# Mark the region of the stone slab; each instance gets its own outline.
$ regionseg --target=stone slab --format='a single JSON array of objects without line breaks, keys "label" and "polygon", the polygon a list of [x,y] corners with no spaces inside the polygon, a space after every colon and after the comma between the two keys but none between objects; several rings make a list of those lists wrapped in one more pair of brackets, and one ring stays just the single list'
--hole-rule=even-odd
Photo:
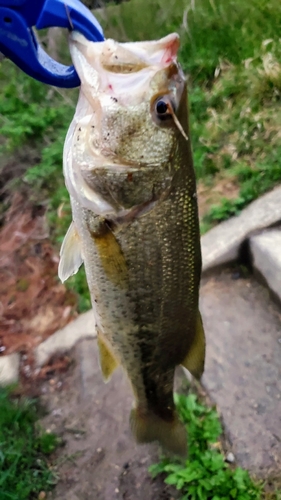
[{"label": "stone slab", "polygon": [[281,302],[281,230],[276,229],[274,230],[270,230],[255,236],[250,239],[250,249],[252,256],[254,268],[262,275],[269,287]]},{"label": "stone slab", "polygon": [[15,383],[17,382],[19,377],[20,355],[19,353],[12,353],[14,354],[7,355],[0,357],[0,386],[4,386]]},{"label": "stone slab", "polygon": [[231,443],[234,455],[239,464],[259,475],[267,474],[268,470],[281,471],[281,321],[280,308],[271,302],[268,289],[256,282],[253,278],[236,280],[232,278],[231,272],[222,271],[215,276],[202,279],[201,298],[201,309],[207,340],[206,370],[203,379],[203,384],[218,407]]},{"label": "stone slab", "polygon": [[87,338],[96,337],[95,320],[93,310],[90,310],[83,314],[60,330],[59,330],[38,346],[35,348],[35,361],[38,368],[44,365],[53,354],[60,352],[64,352],[72,348],[79,340]]},{"label": "stone slab", "polygon": [[281,185],[252,203],[238,216],[232,218],[227,221],[223,222],[216,227],[212,229],[201,238],[202,254],[203,268],[203,272],[226,263],[236,260],[238,256],[241,245],[251,235],[277,223],[281,220]]}]

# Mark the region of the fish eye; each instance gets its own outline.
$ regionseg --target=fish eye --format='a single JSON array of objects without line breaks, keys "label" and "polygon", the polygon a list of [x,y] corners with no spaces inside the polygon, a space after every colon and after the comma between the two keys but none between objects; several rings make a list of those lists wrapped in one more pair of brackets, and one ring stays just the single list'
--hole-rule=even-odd
[{"label": "fish eye", "polygon": [[172,117],[174,110],[174,106],[169,97],[167,96],[162,96],[157,99],[154,104],[154,111],[157,119],[161,121],[163,121],[172,118]]},{"label": "fish eye", "polygon": [[168,107],[166,102],[165,101],[160,99],[156,104],[156,111],[158,115],[161,115],[166,114],[167,110],[168,112]]}]

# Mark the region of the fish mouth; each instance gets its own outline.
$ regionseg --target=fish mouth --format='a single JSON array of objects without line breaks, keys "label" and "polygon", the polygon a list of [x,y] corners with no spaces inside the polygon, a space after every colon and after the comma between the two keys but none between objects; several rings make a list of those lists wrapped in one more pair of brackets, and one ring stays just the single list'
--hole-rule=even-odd
[{"label": "fish mouth", "polygon": [[[140,105],[144,118],[150,124],[152,119],[151,112],[151,97],[156,93],[173,94],[176,106],[182,91],[184,77],[177,62],[177,54],[179,46],[179,35],[173,33],[157,41],[120,43],[110,39],[100,42],[91,42],[78,32],[74,31],[70,34],[70,50],[74,66],[81,80],[81,87],[79,101],[73,121],[66,138],[64,150],[64,172],[67,188],[72,197],[84,207],[99,215],[116,214],[116,204],[107,196],[105,200],[102,195],[89,180],[90,171],[100,169],[110,172],[120,172],[122,177],[143,169],[146,171],[159,166],[160,158],[154,159],[153,155],[141,156],[138,149],[142,136],[139,132],[143,123],[133,125],[128,117]],[[119,144],[119,134],[126,135],[127,131],[137,152],[130,156],[125,144]],[[154,122],[155,131],[166,139],[169,134],[168,127],[160,129]],[[115,130],[118,125],[118,133],[108,134],[109,130]],[[161,157],[167,164],[164,152]],[[182,83],[176,81],[179,74]]]},{"label": "fish mouth", "polygon": [[103,42],[91,42],[85,38],[82,34],[73,30],[70,34],[70,48],[75,62],[75,57],[74,48],[95,66],[98,56],[101,60],[101,66],[109,71],[116,72],[126,73],[140,70],[147,66],[160,66],[163,68],[175,61],[180,44],[179,34],[175,33],[170,34],[157,41],[137,42],[131,42],[119,43],[109,38]]},{"label": "fish mouth", "polygon": [[109,38],[103,42],[90,42],[80,33],[74,30],[70,35],[69,45],[73,63],[83,85],[87,85],[92,91],[107,93],[119,97],[126,96],[126,100],[130,99],[129,95],[132,89],[135,97],[137,93],[143,96],[148,89],[151,76],[159,70],[167,68],[176,63],[177,54],[180,43],[178,33],[172,33],[157,41],[137,42],[119,43]]}]

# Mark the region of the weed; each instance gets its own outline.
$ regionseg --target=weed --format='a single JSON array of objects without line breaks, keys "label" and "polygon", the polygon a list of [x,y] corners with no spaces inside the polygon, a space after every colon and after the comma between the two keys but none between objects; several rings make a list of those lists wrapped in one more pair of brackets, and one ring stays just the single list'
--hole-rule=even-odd
[{"label": "weed", "polygon": [[40,431],[36,424],[37,419],[38,419],[35,402],[25,399],[12,399],[8,391],[0,388],[0,482],[1,500],[28,500],[34,498],[38,498],[39,491],[46,491],[51,489],[56,482],[56,478],[50,462],[47,456],[57,448],[58,444],[58,438],[53,434],[45,433]]},{"label": "weed", "polygon": [[187,425],[188,433],[189,457],[185,463],[179,460],[170,458],[162,458],[160,462],[151,466],[149,470],[153,477],[163,473],[166,477],[165,482],[176,487],[182,494],[182,500],[260,500],[262,493],[262,484],[252,480],[247,471],[239,467],[233,468],[227,464],[218,446],[218,440],[222,432],[220,421],[216,411],[200,403],[194,393],[187,396],[175,394],[175,402],[181,419]]},{"label": "weed", "polygon": [[193,82],[206,84],[213,81],[216,70],[222,61],[226,61],[231,64],[238,65],[247,59],[255,56],[262,40],[278,40],[278,34],[281,28],[281,6],[279,0],[250,0],[246,2],[242,0],[195,0],[188,2],[184,0],[174,0],[172,3],[166,0],[147,0],[143,10],[143,0],[131,0],[118,6],[112,5],[97,14],[102,25],[106,36],[111,36],[118,40],[147,40],[156,39],[176,30],[181,36],[181,47],[180,58],[185,71],[189,74]]},{"label": "weed", "polygon": [[90,309],[91,307],[91,302],[89,290],[87,283],[86,278],[84,267],[82,267],[77,274],[69,278],[66,283],[67,288],[72,290],[74,289],[78,295],[78,311],[82,313]]}]

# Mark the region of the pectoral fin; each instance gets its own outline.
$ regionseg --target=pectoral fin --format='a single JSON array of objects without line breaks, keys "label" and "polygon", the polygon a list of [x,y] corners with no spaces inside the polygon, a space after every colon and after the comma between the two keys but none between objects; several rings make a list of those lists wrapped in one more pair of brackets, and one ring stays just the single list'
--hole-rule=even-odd
[{"label": "pectoral fin", "polygon": [[75,226],[73,222],[72,222],[66,234],[61,247],[60,254],[60,260],[58,270],[58,276],[62,282],[66,281],[72,275],[76,274],[83,261],[81,253],[81,245],[78,233]]},{"label": "pectoral fin", "polygon": [[198,312],[195,337],[192,345],[185,358],[181,364],[192,374],[195,378],[200,379],[202,375],[204,370],[205,356],[205,335],[203,326],[200,312]]},{"label": "pectoral fin", "polygon": [[102,335],[102,334],[98,333],[98,337],[97,339],[99,351],[99,357],[100,365],[104,381],[107,382],[111,379],[112,374],[119,364],[119,362],[113,352],[111,348]]}]

